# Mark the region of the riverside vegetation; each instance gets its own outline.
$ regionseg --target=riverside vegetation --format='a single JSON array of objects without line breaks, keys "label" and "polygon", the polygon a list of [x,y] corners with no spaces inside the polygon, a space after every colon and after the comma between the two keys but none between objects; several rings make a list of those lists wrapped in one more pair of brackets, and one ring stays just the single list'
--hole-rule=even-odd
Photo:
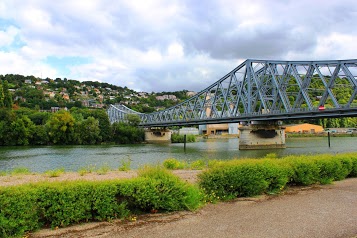
[{"label": "riverside vegetation", "polygon": [[193,163],[189,165],[174,159],[165,160],[163,166],[145,167],[138,171],[138,177],[124,180],[96,181],[44,182],[0,188],[0,237],[20,236],[27,232],[34,231],[42,227],[63,227],[81,222],[96,221],[106,221],[119,218],[134,221],[136,214],[185,210],[194,210],[209,202],[233,199],[239,197],[278,193],[288,186],[319,184],[326,184],[349,177],[357,177],[357,153],[329,155],[292,156],[277,158],[272,154],[263,159],[239,159],[228,161],[213,160],[206,163],[202,160],[200,163],[204,169],[198,176],[198,184],[191,184],[183,181],[171,173],[166,168],[173,169],[194,168]]}]

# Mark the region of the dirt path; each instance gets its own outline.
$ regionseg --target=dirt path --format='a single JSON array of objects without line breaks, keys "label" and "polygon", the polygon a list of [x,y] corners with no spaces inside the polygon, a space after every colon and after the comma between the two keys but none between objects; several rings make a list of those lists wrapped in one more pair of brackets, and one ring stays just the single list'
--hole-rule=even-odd
[{"label": "dirt path", "polygon": [[104,222],[79,225],[57,230],[43,230],[31,235],[30,237],[42,238],[55,237],[99,237],[103,238],[116,237],[206,237],[284,237],[349,237],[357,237],[357,178],[337,182],[331,185],[289,189],[285,194],[277,196],[262,196],[258,198],[241,199],[227,203],[211,204],[196,212],[181,212],[169,214],[156,214],[137,217],[136,221],[128,222],[115,221],[111,223]]}]

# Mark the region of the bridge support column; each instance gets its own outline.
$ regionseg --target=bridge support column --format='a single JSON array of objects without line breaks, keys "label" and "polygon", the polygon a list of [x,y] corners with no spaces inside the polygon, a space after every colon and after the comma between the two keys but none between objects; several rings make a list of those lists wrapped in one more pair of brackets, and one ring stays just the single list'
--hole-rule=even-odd
[{"label": "bridge support column", "polygon": [[145,129],[145,141],[149,143],[171,143],[171,136],[172,132],[169,129],[165,128],[148,128],[150,129]]},{"label": "bridge support column", "polygon": [[281,148],[285,148],[285,128],[278,124],[273,122],[253,122],[249,125],[245,125],[239,128],[240,133],[239,144],[239,150],[260,149]]}]

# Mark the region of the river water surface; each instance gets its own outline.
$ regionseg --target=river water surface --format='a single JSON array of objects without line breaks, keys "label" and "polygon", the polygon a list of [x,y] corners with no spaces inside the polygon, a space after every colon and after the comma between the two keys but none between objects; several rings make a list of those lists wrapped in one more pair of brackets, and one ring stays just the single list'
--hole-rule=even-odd
[{"label": "river water surface", "polygon": [[131,169],[135,169],[145,164],[153,165],[161,163],[168,158],[173,158],[190,162],[195,160],[202,159],[206,160],[215,159],[226,160],[236,158],[260,158],[265,156],[269,153],[276,153],[279,157],[294,154],[336,153],[349,152],[357,152],[357,137],[331,137],[331,146],[329,149],[326,137],[312,137],[308,138],[286,138],[287,149],[253,150],[238,151],[238,145],[239,139],[208,139],[193,143],[187,143],[185,152],[182,144],[151,144],[129,145],[106,145],[84,146],[56,146],[34,147],[0,147],[0,171],[9,171],[18,167],[26,167],[35,172],[43,172],[55,169],[63,168],[67,171],[77,171],[82,168],[93,166],[97,167],[108,166],[116,170],[124,161],[131,160]]}]

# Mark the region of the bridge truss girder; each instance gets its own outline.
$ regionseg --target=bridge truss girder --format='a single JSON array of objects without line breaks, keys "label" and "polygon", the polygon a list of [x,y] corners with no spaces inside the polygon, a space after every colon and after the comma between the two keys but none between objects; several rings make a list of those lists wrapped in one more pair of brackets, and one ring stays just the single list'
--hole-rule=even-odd
[{"label": "bridge truss girder", "polygon": [[[319,117],[357,116],[357,60],[306,61],[247,60],[219,80],[194,96],[179,104],[165,110],[146,114],[136,112],[122,105],[113,105],[107,110],[111,122],[125,120],[125,114],[132,113],[138,114],[141,119],[141,126],[161,126],[184,125],[193,125],[209,123],[219,123],[236,122],[250,120],[273,120],[296,119]],[[326,106],[325,110],[320,109]]]}]

